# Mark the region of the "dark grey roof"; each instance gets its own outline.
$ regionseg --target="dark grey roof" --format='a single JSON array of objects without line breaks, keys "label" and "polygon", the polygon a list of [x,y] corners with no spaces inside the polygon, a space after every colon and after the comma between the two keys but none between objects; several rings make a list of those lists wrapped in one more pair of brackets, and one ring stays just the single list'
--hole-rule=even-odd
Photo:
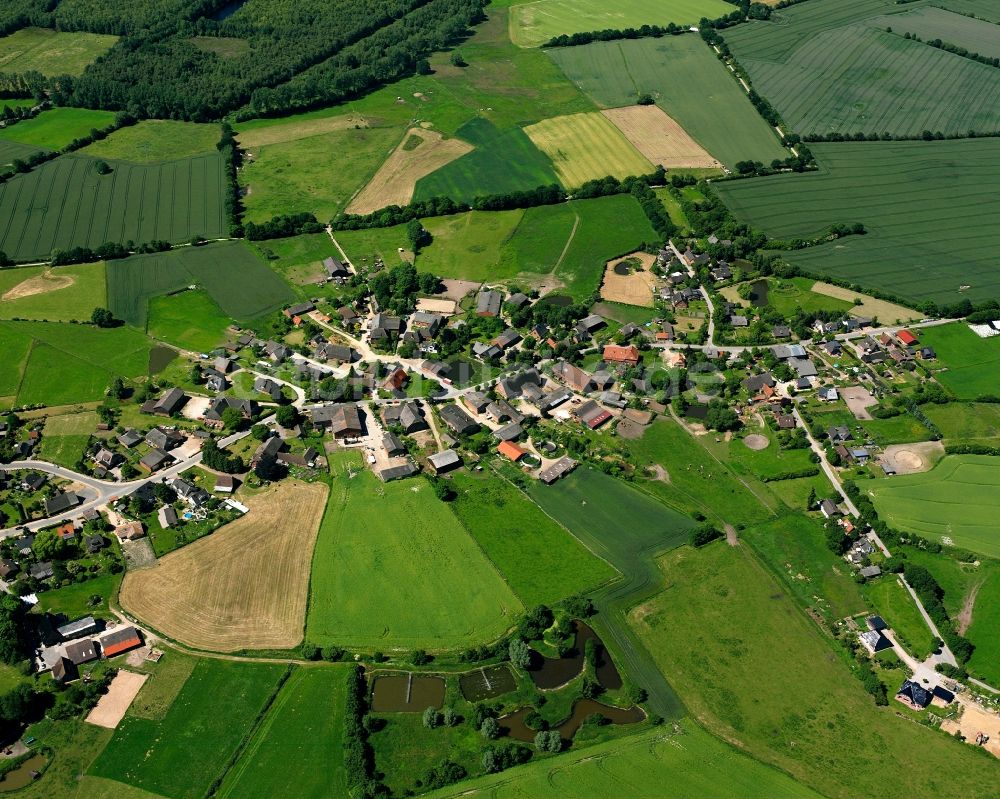
[{"label": "dark grey roof", "polygon": [[51,498],[46,499],[45,503],[46,515],[51,517],[63,513],[80,504],[80,498],[73,492],[63,492]]}]

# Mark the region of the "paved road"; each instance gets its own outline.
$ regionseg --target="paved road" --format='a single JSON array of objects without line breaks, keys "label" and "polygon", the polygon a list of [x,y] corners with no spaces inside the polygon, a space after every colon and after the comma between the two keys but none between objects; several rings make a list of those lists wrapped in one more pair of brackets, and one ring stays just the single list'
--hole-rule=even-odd
[{"label": "paved road", "polygon": [[809,428],[804,421],[797,406],[793,406],[792,412],[799,426],[804,430],[813,452],[817,454],[820,460],[820,465],[831,483],[837,490],[850,513],[855,518],[859,517],[860,513],[845,491],[836,470],[829,464],[824,447],[812,434]]}]

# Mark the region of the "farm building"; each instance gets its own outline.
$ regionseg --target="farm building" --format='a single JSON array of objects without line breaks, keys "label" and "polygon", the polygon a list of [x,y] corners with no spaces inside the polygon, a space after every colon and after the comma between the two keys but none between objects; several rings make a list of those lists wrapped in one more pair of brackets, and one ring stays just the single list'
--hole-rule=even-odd
[{"label": "farm building", "polygon": [[97,659],[97,653],[95,645],[93,641],[89,639],[84,639],[67,644],[65,648],[66,657],[75,665],[79,665]]},{"label": "farm building", "polygon": [[161,449],[153,449],[141,459],[138,464],[140,468],[150,473],[153,473],[161,468],[168,462],[174,459],[169,454]]},{"label": "farm building", "polygon": [[482,317],[494,317],[499,314],[503,298],[500,292],[491,290],[486,290],[479,293],[477,297],[476,314]]},{"label": "farm building", "polygon": [[501,441],[513,441],[520,437],[523,433],[523,428],[518,422],[513,422],[497,429],[493,433],[494,437]]},{"label": "farm building", "polygon": [[156,427],[147,432],[145,439],[146,443],[152,448],[167,451],[175,448],[184,443],[185,439],[183,435],[178,431],[174,430],[166,430]]},{"label": "farm building", "polygon": [[462,465],[462,460],[458,453],[453,449],[449,449],[430,456],[428,460],[437,475],[449,471]]},{"label": "farm building", "polygon": [[612,416],[611,412],[605,409],[595,402],[591,400],[583,404],[575,411],[575,415],[579,421],[591,429],[596,429],[609,420]]},{"label": "farm building", "polygon": [[68,640],[76,638],[96,632],[97,624],[93,616],[87,616],[72,622],[68,623],[57,628],[57,632],[63,640]]},{"label": "farm building", "polygon": [[415,402],[410,402],[385,408],[382,415],[385,424],[398,424],[406,435],[428,429],[428,425],[423,416],[422,410],[419,404]]},{"label": "farm building", "polygon": [[567,457],[562,457],[555,463],[540,472],[538,476],[541,481],[547,484],[552,484],[573,470],[577,465],[576,461]]},{"label": "farm building", "polygon": [[138,631],[135,627],[127,626],[108,633],[99,639],[104,658],[110,658],[134,648],[142,645],[142,640]]},{"label": "farm building", "polygon": [[401,465],[385,468],[378,472],[378,475],[383,482],[390,482],[394,480],[403,479],[419,472],[419,469],[412,463],[407,462]]},{"label": "farm building", "polygon": [[594,390],[595,387],[592,375],[579,367],[566,361],[559,361],[553,368],[553,374],[571,389],[578,392],[584,393]]},{"label": "farm building", "polygon": [[479,431],[480,425],[476,422],[466,413],[461,408],[454,404],[449,404],[442,407],[439,412],[442,420],[456,435],[471,435]]},{"label": "farm building", "polygon": [[53,665],[51,669],[52,679],[56,682],[64,683],[75,679],[77,675],[77,671],[75,666],[71,661],[64,657],[59,657]]},{"label": "farm building", "polygon": [[861,643],[870,654],[874,654],[892,648],[892,644],[880,631],[872,630],[869,630],[859,633],[859,639]]},{"label": "farm building", "polygon": [[329,429],[335,439],[353,438],[363,435],[365,429],[361,417],[360,411],[356,406],[347,404],[318,407],[311,411],[311,419],[315,425]]},{"label": "farm building", "polygon": [[327,274],[328,278],[335,279],[345,279],[350,277],[350,271],[341,260],[334,257],[329,257],[323,260],[323,266]]},{"label": "farm building", "polygon": [[606,326],[605,320],[600,316],[595,314],[591,314],[581,320],[577,324],[576,329],[581,335],[589,337],[598,330]]},{"label": "farm building", "polygon": [[907,330],[901,330],[896,334],[896,338],[899,342],[899,343],[905,347],[909,347],[917,344],[918,340],[914,334]]},{"label": "farm building", "polygon": [[502,441],[497,448],[498,453],[504,456],[515,463],[529,453],[526,450],[512,441]]},{"label": "farm building", "polygon": [[637,346],[631,345],[628,346],[606,345],[603,351],[603,360],[608,363],[624,363],[632,366],[636,366],[640,359],[640,352]]},{"label": "farm building", "polygon": [[421,330],[425,330],[432,336],[434,336],[444,321],[444,318],[438,314],[421,311],[417,311],[411,315],[409,325],[411,329]]},{"label": "farm building", "polygon": [[291,318],[298,316],[300,317],[316,309],[313,302],[303,302],[291,306],[285,309],[283,312],[286,317]]},{"label": "farm building", "polygon": [[488,395],[482,391],[470,391],[462,397],[463,403],[474,413],[479,414],[484,413],[490,402]]},{"label": "farm building", "polygon": [[157,400],[152,404],[150,412],[157,415],[166,416],[170,416],[178,412],[185,405],[188,400],[187,395],[179,388],[174,387],[167,391]]}]

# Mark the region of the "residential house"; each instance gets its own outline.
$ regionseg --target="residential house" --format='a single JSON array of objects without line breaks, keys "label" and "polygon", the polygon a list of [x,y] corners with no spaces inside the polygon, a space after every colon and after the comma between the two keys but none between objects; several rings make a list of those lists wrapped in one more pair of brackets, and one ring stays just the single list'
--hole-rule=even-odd
[{"label": "residential house", "polygon": [[910,347],[915,345],[918,343],[918,339],[914,334],[907,330],[901,330],[896,333],[896,338],[903,347]]},{"label": "residential house", "polygon": [[587,337],[591,336],[596,332],[606,326],[606,321],[600,316],[595,314],[591,314],[579,321],[576,326],[578,333]]},{"label": "residential house", "polygon": [[476,314],[481,317],[495,317],[499,315],[503,297],[500,292],[493,290],[482,290],[477,297]]},{"label": "residential house", "polygon": [[462,400],[472,413],[481,414],[485,412],[491,401],[488,395],[482,391],[471,391],[463,395]]},{"label": "residential house", "polygon": [[29,573],[32,578],[42,581],[50,579],[54,576],[54,569],[51,561],[45,561],[32,564],[29,568]]},{"label": "residential house", "polygon": [[254,390],[258,392],[266,395],[274,402],[279,402],[282,398],[282,386],[270,378],[264,377],[257,377],[254,381]]},{"label": "residential house", "polygon": [[620,363],[627,364],[631,366],[637,366],[640,360],[641,356],[639,349],[635,345],[621,346],[612,344],[604,347],[602,356],[604,361],[608,363]]},{"label": "residential house", "polygon": [[839,398],[839,393],[836,387],[832,386],[819,388],[817,395],[820,400],[826,402],[836,402]]},{"label": "residential house", "polygon": [[325,362],[352,363],[358,358],[358,353],[352,348],[348,346],[335,344],[325,341],[317,345],[315,352],[316,358]]},{"label": "residential house", "polygon": [[915,710],[922,710],[926,708],[932,700],[932,692],[924,688],[916,682],[907,679],[902,684],[894,697],[899,701]]},{"label": "residential house", "polygon": [[480,431],[480,425],[475,421],[457,405],[453,404],[447,404],[442,407],[439,412],[442,420],[456,435],[470,435]]},{"label": "residential house", "polygon": [[138,463],[140,468],[150,473],[153,473],[164,467],[169,462],[175,459],[170,454],[161,449],[155,448],[147,453]]},{"label": "residential house", "polygon": [[94,660],[98,657],[95,645],[93,641],[89,639],[85,639],[71,642],[65,646],[65,657],[77,666],[90,661]]},{"label": "residential house", "polygon": [[53,681],[59,683],[64,683],[72,681],[78,677],[78,673],[74,664],[65,657],[60,656],[55,662],[51,669],[51,673]]},{"label": "residential house", "polygon": [[843,349],[842,343],[836,340],[826,341],[822,346],[830,356],[838,356],[842,353]]},{"label": "residential house", "polygon": [[462,461],[457,451],[452,449],[448,449],[430,456],[428,460],[432,468],[436,474],[441,474],[458,467],[462,465]]},{"label": "residential house", "polygon": [[923,360],[931,360],[936,359],[936,352],[933,347],[925,346],[920,349],[919,352],[918,357]]},{"label": "residential house", "polygon": [[329,429],[335,439],[357,438],[363,435],[365,429],[359,409],[355,405],[347,404],[341,404],[316,408],[310,411],[311,421],[317,426]]},{"label": "residential house", "polygon": [[103,447],[95,454],[93,460],[96,465],[106,470],[110,470],[116,466],[122,461],[122,457],[118,453]]},{"label": "residential house", "polygon": [[860,642],[872,656],[886,649],[892,649],[892,644],[888,638],[880,631],[872,630],[869,630],[859,633],[858,637]]},{"label": "residential house", "polygon": [[390,341],[394,338],[398,338],[403,328],[402,320],[398,318],[382,313],[378,313],[372,319],[370,326],[370,337],[373,342],[379,342]]},{"label": "residential house", "polygon": [[872,579],[879,576],[881,573],[880,567],[872,565],[861,568],[859,572],[862,577],[866,579]]},{"label": "residential house", "polygon": [[493,344],[503,350],[515,345],[520,342],[522,337],[516,329],[512,328],[508,328],[492,341]]},{"label": "residential house", "polygon": [[167,451],[178,447],[184,443],[185,439],[184,435],[176,430],[167,430],[157,427],[147,432],[145,439],[147,444],[155,449],[160,449]]},{"label": "residential house", "polygon": [[753,396],[757,395],[765,388],[769,388],[773,389],[776,383],[770,372],[765,372],[761,374],[752,376],[746,379],[742,383],[743,387]]},{"label": "residential house", "polygon": [[386,424],[399,424],[406,435],[428,429],[428,425],[423,415],[423,411],[419,403],[411,402],[388,407],[383,410],[383,419]]},{"label": "residential house", "polygon": [[535,387],[540,387],[544,380],[536,368],[529,368],[506,377],[499,381],[495,389],[498,394],[508,400],[522,396],[524,390],[527,385],[531,385]]},{"label": "residential house", "polygon": [[229,386],[229,382],[223,373],[213,368],[202,370],[202,376],[205,381],[205,385],[208,390],[217,393],[224,392]]},{"label": "residential house", "polygon": [[257,447],[250,461],[250,467],[254,468],[259,464],[273,463],[276,459],[278,454],[284,447],[284,442],[279,435],[272,435],[260,443]]},{"label": "residential house", "polygon": [[791,369],[796,372],[799,378],[810,378],[818,375],[817,367],[811,359],[792,358],[788,360],[788,364]]},{"label": "residential house", "polygon": [[564,360],[557,363],[553,366],[553,374],[575,392],[586,393],[595,389],[591,374],[576,366]]},{"label": "residential house", "polygon": [[[177,494],[190,508],[199,508],[205,505],[211,497],[207,491],[191,482],[182,478],[176,478],[170,482],[171,487]],[[281,443],[280,439],[272,438],[271,440],[276,440]]]},{"label": "residential house", "polygon": [[81,500],[74,492],[63,492],[45,500],[45,511],[47,517],[52,517],[66,512],[80,504]]},{"label": "residential house", "polygon": [[275,364],[280,364],[292,356],[292,350],[285,345],[277,342],[269,341],[264,344],[263,349],[265,356]]},{"label": "residential house", "polygon": [[170,505],[165,505],[160,507],[157,513],[157,519],[161,529],[168,529],[178,523],[178,517],[174,508]]},{"label": "residential house", "polygon": [[836,426],[828,429],[827,434],[830,441],[835,444],[842,443],[851,440],[853,437],[849,428],[845,426]]},{"label": "residential house", "polygon": [[384,448],[389,455],[394,457],[406,454],[406,449],[399,437],[391,432],[386,432],[383,437],[382,442]]},{"label": "residential house", "polygon": [[600,391],[604,391],[613,387],[616,381],[616,376],[606,369],[601,369],[592,374],[593,390]]},{"label": "residential house", "polygon": [[771,334],[776,339],[786,339],[791,337],[791,327],[784,325],[777,325],[772,328]]},{"label": "residential house", "polygon": [[831,518],[840,514],[840,511],[836,504],[830,499],[825,499],[820,502],[820,510],[824,517]]},{"label": "residential house", "polygon": [[745,328],[749,326],[749,321],[747,317],[743,315],[731,315],[729,318],[729,322],[733,328]]},{"label": "residential house", "polygon": [[426,331],[432,338],[436,333],[444,322],[444,317],[438,314],[421,311],[417,311],[410,316],[409,328],[412,330],[421,330]]},{"label": "residential house", "polygon": [[796,428],[796,421],[794,416],[790,414],[778,413],[775,416],[778,427],[784,430]]},{"label": "residential house", "polygon": [[21,489],[30,492],[35,492],[41,489],[47,482],[47,478],[44,474],[37,472],[29,472],[21,479]]},{"label": "residential house", "polygon": [[405,369],[398,366],[391,369],[381,385],[383,389],[390,392],[398,392],[403,390],[409,381],[409,376]]},{"label": "residential house", "polygon": [[0,579],[8,581],[16,575],[20,570],[19,565],[13,560],[5,558],[0,560]]}]

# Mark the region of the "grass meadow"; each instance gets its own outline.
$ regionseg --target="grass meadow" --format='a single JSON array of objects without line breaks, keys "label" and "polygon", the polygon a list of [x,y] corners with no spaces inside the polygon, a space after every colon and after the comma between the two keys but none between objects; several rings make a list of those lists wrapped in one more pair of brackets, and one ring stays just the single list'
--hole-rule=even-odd
[{"label": "grass meadow", "polygon": [[768,797],[772,799],[818,799],[818,794],[777,770],[764,765],[717,739],[688,719],[668,733],[657,730],[599,744],[581,751],[563,754],[556,763],[546,760],[536,761],[522,767],[464,782],[428,794],[428,799],[455,799],[459,797],[501,799],[541,799],[558,795],[576,797],[613,796],[656,797],[660,799],[718,796]]},{"label": "grass meadow", "polygon": [[[44,321],[88,321],[94,308],[107,306],[105,267],[104,262],[52,268],[34,267],[0,270],[0,318],[13,318]],[[13,291],[12,297],[6,295]]]},{"label": "grass meadow", "polygon": [[786,475],[799,473],[810,468],[817,468],[810,458],[811,450],[807,448],[783,450],[779,447],[776,436],[769,428],[751,428],[748,433],[766,436],[770,444],[763,450],[753,450],[747,446],[742,438],[734,438],[728,444],[728,462],[733,469],[740,473],[748,472],[763,480],[779,480]]},{"label": "grass meadow", "polygon": [[[105,574],[98,577],[52,590],[45,591],[38,594],[38,602],[33,609],[36,613],[61,614],[68,619],[76,619],[88,615],[93,615],[98,618],[113,618],[108,602],[115,592],[122,579],[122,574]],[[90,601],[93,596],[101,597],[100,603],[93,605]]]},{"label": "grass meadow", "polygon": [[877,20],[892,26],[894,31],[914,35],[925,41],[940,39],[951,44],[963,47],[969,51],[992,58],[1000,57],[1000,42],[992,25],[998,20],[987,21],[982,18],[984,14],[977,14],[978,19],[959,13],[947,10],[947,5],[941,8],[934,6],[919,8],[900,14],[895,14]]},{"label": "grass meadow", "polygon": [[480,281],[495,280],[499,277],[496,268],[500,252],[514,235],[525,212],[519,209],[510,211],[488,212],[475,211],[444,217],[428,218],[422,222],[433,237],[433,242],[417,256],[416,263],[420,271],[427,271],[439,276]]},{"label": "grass meadow", "polygon": [[18,30],[0,39],[0,71],[7,73],[23,73],[35,71],[47,76],[79,75],[97,58],[107,52],[118,40],[117,36],[80,32],[59,32],[45,28],[28,27]]},{"label": "grass meadow", "polygon": [[994,686],[1000,683],[1000,568],[996,568],[994,563],[994,568],[983,578],[979,586],[973,611],[971,623],[965,634],[976,647],[967,667],[972,673],[977,674]]},{"label": "grass meadow", "polygon": [[16,260],[48,258],[54,249],[68,249],[75,246],[95,247],[106,242],[145,242],[154,240],[183,241],[196,234],[215,239],[227,234],[223,200],[224,177],[221,155],[213,154],[150,166],[114,161],[111,174],[99,175],[96,160],[76,155],[55,159],[26,174],[16,176],[0,188],[0,248]]},{"label": "grass meadow", "polygon": [[1000,438],[1000,405],[989,403],[948,403],[943,405],[931,404],[921,406],[921,410],[940,430],[946,444],[966,443],[992,445]]},{"label": "grass meadow", "polygon": [[[932,369],[945,368],[935,373],[936,380],[960,400],[971,400],[980,396],[1000,394],[998,383],[1000,376],[1000,338],[981,338],[971,331],[966,324],[957,323],[926,329],[920,332],[921,345],[934,347],[938,358],[927,365]],[[976,416],[971,413],[967,415],[971,421]]]},{"label": "grass meadow", "polygon": [[[108,294],[109,306],[116,316],[137,327],[146,327],[149,301],[153,298],[179,291],[192,284],[204,290],[224,314],[241,321],[251,320],[277,308],[295,298],[293,292],[250,246],[240,241],[228,241],[180,249],[165,253],[136,256],[108,263]],[[170,324],[170,328],[176,332],[179,323],[195,327],[201,323],[200,316]],[[216,311],[214,320],[217,325],[220,319]]]},{"label": "grass meadow", "polygon": [[1000,557],[1000,540],[995,523],[1000,507],[1000,458],[974,455],[948,455],[928,472],[899,476],[883,481],[875,481],[868,490],[881,517],[893,528],[914,532],[932,541],[943,543],[946,538],[956,546],[994,558]]},{"label": "grass meadow", "polygon": [[1000,202],[991,188],[1000,177],[1000,141],[991,138],[934,142],[817,143],[810,146],[821,167],[819,172],[806,175],[783,175],[714,184],[716,191],[738,218],[779,239],[820,236],[831,224],[861,222],[869,233],[782,254],[784,259],[815,276],[827,276],[902,297],[910,301],[957,302],[991,299],[1000,294],[1000,279],[989,253],[1000,244],[1000,228],[993,223],[1000,211]]},{"label": "grass meadow", "polygon": [[205,291],[197,290],[155,297],[149,300],[148,324],[147,331],[150,336],[195,352],[209,352],[224,342],[230,319],[221,312],[218,306]]},{"label": "grass meadow", "polygon": [[218,125],[193,123],[168,120],[143,120],[134,125],[120,129],[104,139],[89,145],[81,151],[84,155],[112,160],[121,160],[135,163],[150,164],[183,159],[215,152],[221,134]]},{"label": "grass meadow", "polygon": [[[658,105],[715,158],[731,167],[740,160],[751,159],[767,163],[787,156],[776,135],[753,107],[736,80],[706,44],[696,34],[669,37],[593,43],[583,46],[553,49],[547,53],[572,81],[602,107],[611,108],[633,105],[642,94],[650,93]],[[741,132],[738,137],[730,135],[735,128]]]},{"label": "grass meadow", "polygon": [[31,145],[8,140],[0,139],[0,167],[12,167],[15,160],[21,160],[25,161],[31,156],[40,150],[41,148]]},{"label": "grass meadow", "polygon": [[[629,619],[663,671],[668,674],[695,718],[760,761],[780,768],[798,782],[832,798],[876,795],[899,799],[929,792],[942,797],[963,797],[976,792],[996,765],[968,746],[877,706],[822,634],[746,549],[716,542],[699,551],[683,546],[659,560],[665,587],[655,598],[634,608]],[[911,764],[901,772],[895,765],[904,760]],[[892,770],[893,779],[885,780],[886,770]]]},{"label": "grass meadow", "polygon": [[221,776],[227,762],[247,735],[253,730],[259,715],[275,690],[286,667],[282,664],[267,665],[203,659],[197,665],[163,718],[157,721],[130,716],[123,720],[107,747],[87,771],[91,775],[119,781],[173,799],[201,799],[217,776]]},{"label": "grass meadow", "polygon": [[348,665],[296,669],[286,683],[237,762],[227,774],[217,794],[222,799],[255,799],[286,795],[304,799],[322,799],[326,797],[347,795],[345,772],[339,761],[343,732],[343,710],[346,694]]},{"label": "grass meadow", "polygon": [[[990,133],[1000,129],[1000,73],[994,68],[904,37],[909,14],[877,15],[900,8],[887,0],[821,0],[781,11],[774,20],[729,28],[722,34],[740,64],[749,74],[756,90],[770,101],[793,131],[803,135],[837,132],[844,134],[889,132],[895,135],[919,136],[923,130],[965,135],[969,130]],[[956,25],[939,22],[935,37],[960,45],[949,37]],[[989,23],[969,21],[982,27],[982,36],[992,36]]]},{"label": "grass meadow", "polygon": [[453,486],[459,495],[452,505],[455,514],[507,581],[526,607],[554,603],[563,598],[591,589],[616,575],[614,570],[590,552],[519,490],[501,477],[459,474],[455,477]]},{"label": "grass meadow", "polygon": [[113,123],[115,116],[114,112],[77,108],[62,107],[48,110],[31,119],[20,121],[13,125],[0,129],[0,139],[32,146],[36,149],[49,150],[60,150],[76,139],[89,134],[92,129],[105,127]]},{"label": "grass meadow", "polygon": [[[313,284],[326,279],[326,273],[322,265],[324,259],[331,256],[341,257],[339,253],[326,232],[279,239],[271,239],[252,246],[267,260],[270,267],[280,273],[286,281],[294,286],[303,286]],[[405,230],[402,234],[405,240]],[[362,259],[358,257],[359,265]]]},{"label": "grass meadow", "polygon": [[81,459],[90,436],[96,432],[99,419],[94,411],[86,411],[79,413],[64,414],[50,417],[46,420],[41,441],[40,455],[44,459],[68,468],[74,468],[76,463]]},{"label": "grass meadow", "polygon": [[828,296],[812,291],[812,286],[816,283],[811,278],[794,277],[789,279],[773,278],[768,280],[768,305],[787,317],[792,317],[799,309],[805,312],[830,311],[849,313],[854,307],[853,303]]},{"label": "grass meadow", "polygon": [[438,649],[455,648],[498,638],[511,626],[523,606],[449,508],[435,497],[431,485],[422,478],[383,484],[367,469],[362,469],[354,452],[333,460],[335,477],[314,553],[306,639],[320,645],[333,644],[370,649],[415,648]]}]

